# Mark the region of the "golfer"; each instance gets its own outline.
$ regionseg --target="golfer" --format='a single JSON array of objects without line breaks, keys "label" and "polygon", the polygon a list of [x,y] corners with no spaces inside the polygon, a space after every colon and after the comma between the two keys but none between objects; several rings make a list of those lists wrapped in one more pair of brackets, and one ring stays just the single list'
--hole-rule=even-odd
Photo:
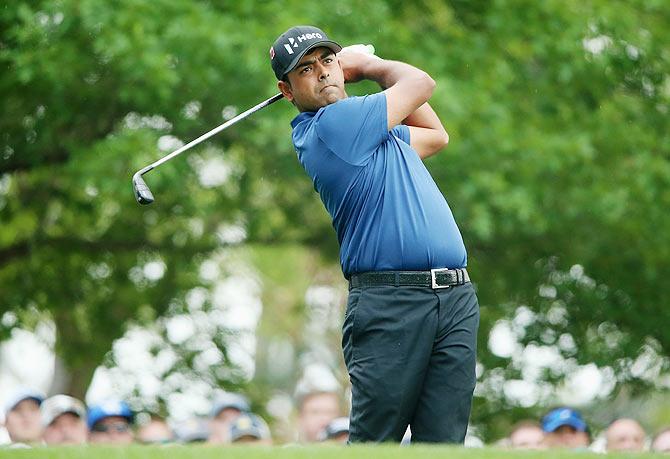
[{"label": "golfer", "polygon": [[[466,250],[449,206],[421,160],[443,149],[449,137],[428,101],[436,84],[429,75],[413,66],[344,48],[329,39],[322,30],[309,26],[297,26],[280,35],[270,50],[271,63],[281,92],[301,112],[292,122],[292,139],[300,161],[330,215],[339,240],[341,266],[351,288],[343,325],[343,351],[352,386],[352,410],[350,416],[350,442],[400,441],[409,424],[414,442],[464,442],[475,382],[476,338],[479,320],[478,301],[466,270]],[[362,97],[347,97],[344,84],[366,79],[377,82],[384,91]]]}]

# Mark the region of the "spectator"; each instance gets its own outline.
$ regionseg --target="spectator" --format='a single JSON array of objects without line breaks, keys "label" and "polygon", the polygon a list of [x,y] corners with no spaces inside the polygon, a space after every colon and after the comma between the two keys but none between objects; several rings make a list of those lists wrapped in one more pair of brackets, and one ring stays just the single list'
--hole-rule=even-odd
[{"label": "spectator", "polygon": [[87,422],[89,430],[89,441],[92,443],[115,444],[121,445],[133,443],[134,437],[131,427],[133,419],[133,414],[129,407],[124,401],[109,401],[90,407]]},{"label": "spectator", "polygon": [[271,445],[272,443],[269,429],[263,418],[251,413],[242,413],[231,423],[229,436],[231,443],[240,443],[260,445]]},{"label": "spectator", "polygon": [[651,447],[651,452],[657,452],[670,453],[670,427],[666,427],[659,431],[655,436],[652,442]]},{"label": "spectator", "polygon": [[212,420],[201,418],[191,418],[174,425],[175,438],[181,443],[199,443],[208,441],[210,434],[210,421]]},{"label": "spectator", "polygon": [[513,426],[509,438],[508,446],[514,449],[544,449],[544,439],[545,435],[539,423],[527,420],[519,422]]},{"label": "spectator", "polygon": [[239,394],[226,392],[216,398],[211,412],[210,431],[209,443],[214,444],[226,444],[231,442],[230,436],[231,426],[234,420],[242,414],[250,411],[249,403],[245,397]]},{"label": "spectator", "polygon": [[145,444],[164,444],[172,442],[174,438],[173,434],[167,423],[163,418],[153,415],[149,418],[149,421],[143,424],[138,428],[136,437],[138,442]]},{"label": "spectator", "polygon": [[580,413],[572,408],[564,407],[560,407],[552,410],[543,417],[542,422],[542,429],[545,433],[544,445],[551,448],[559,448],[582,449],[587,448],[590,442],[590,438],[587,425]]},{"label": "spectator", "polygon": [[319,438],[323,441],[339,443],[347,443],[349,436],[349,417],[339,417],[332,420],[320,434]]},{"label": "spectator", "polygon": [[44,429],[42,438],[47,445],[73,445],[86,443],[88,434],[85,421],[86,415],[86,410],[84,404],[78,399],[65,395],[55,395],[45,400],[41,405],[40,409],[42,421]]},{"label": "spectator", "polygon": [[298,419],[299,441],[307,443],[315,442],[319,441],[319,435],[328,425],[332,421],[341,415],[339,399],[338,395],[334,392],[311,392],[298,397]]},{"label": "spectator", "polygon": [[31,389],[21,388],[9,396],[4,406],[5,416],[5,427],[12,442],[29,444],[39,442],[42,437],[42,425],[40,411],[40,406],[44,398],[43,394]]},{"label": "spectator", "polygon": [[636,420],[627,418],[622,418],[616,420],[610,424],[605,433],[606,445],[607,452],[624,451],[639,452],[644,450],[644,446],[646,434],[643,428]]},{"label": "spectator", "polygon": [[5,428],[4,423],[4,411],[0,411],[0,448],[2,448],[4,444],[5,445],[10,443],[10,441],[9,436]]}]

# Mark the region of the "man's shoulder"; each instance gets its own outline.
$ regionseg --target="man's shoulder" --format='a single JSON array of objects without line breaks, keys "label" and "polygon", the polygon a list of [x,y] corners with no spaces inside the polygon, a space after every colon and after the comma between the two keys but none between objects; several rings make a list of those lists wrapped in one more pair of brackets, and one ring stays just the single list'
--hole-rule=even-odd
[{"label": "man's shoulder", "polygon": [[388,136],[386,117],[385,96],[382,92],[370,95],[346,97],[309,114],[302,114],[297,117],[298,122],[294,124],[293,141],[301,161],[305,152],[328,150],[341,159],[350,164],[358,166],[365,164],[373,154]]},{"label": "man's shoulder", "polygon": [[382,99],[386,96],[382,93],[376,93],[371,95],[355,96],[350,96],[323,107],[316,113],[313,119],[313,124],[317,127],[317,132],[321,135],[342,135],[355,134],[356,127],[364,124],[366,119],[371,117],[374,118],[381,116],[381,108]]}]

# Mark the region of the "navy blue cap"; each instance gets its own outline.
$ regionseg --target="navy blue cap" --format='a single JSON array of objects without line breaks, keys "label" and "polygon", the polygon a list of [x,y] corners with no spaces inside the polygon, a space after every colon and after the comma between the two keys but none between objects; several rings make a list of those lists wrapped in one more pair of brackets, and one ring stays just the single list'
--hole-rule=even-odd
[{"label": "navy blue cap", "polygon": [[284,76],[296,67],[302,57],[309,52],[313,48],[322,46],[331,49],[334,53],[338,53],[342,48],[339,44],[329,39],[323,30],[312,26],[296,26],[291,28],[279,36],[270,49],[271,66],[278,80],[282,80]]},{"label": "navy blue cap", "polygon": [[547,433],[552,432],[562,426],[570,426],[579,431],[583,432],[587,430],[587,425],[582,416],[579,412],[571,408],[565,407],[561,407],[552,410],[543,417],[542,422],[542,430]]},{"label": "navy blue cap", "polygon": [[116,400],[111,400],[90,406],[87,415],[87,425],[90,431],[94,425],[105,418],[116,416],[126,418],[130,424],[133,420],[133,414],[129,406],[125,402]]}]

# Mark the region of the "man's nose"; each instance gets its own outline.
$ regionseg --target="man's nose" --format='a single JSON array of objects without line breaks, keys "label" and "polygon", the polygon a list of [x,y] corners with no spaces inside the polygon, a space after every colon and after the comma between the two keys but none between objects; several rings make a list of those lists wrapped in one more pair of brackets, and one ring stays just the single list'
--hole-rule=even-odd
[{"label": "man's nose", "polygon": [[326,79],[329,77],[329,73],[328,69],[324,66],[323,65],[319,65],[318,67],[319,71],[319,79],[322,80]]}]

